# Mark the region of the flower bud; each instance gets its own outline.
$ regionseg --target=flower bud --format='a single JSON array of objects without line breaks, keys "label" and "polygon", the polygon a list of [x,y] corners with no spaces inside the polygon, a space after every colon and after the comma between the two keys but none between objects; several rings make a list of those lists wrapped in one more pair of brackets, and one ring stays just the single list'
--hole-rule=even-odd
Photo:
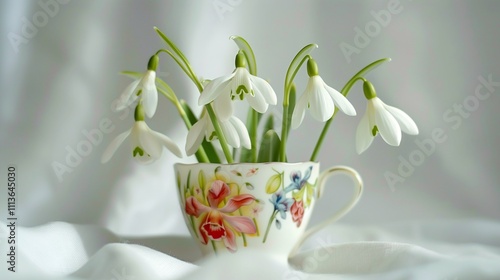
[{"label": "flower bud", "polygon": [[139,102],[135,109],[134,116],[135,121],[144,121],[145,119],[145,113],[142,104]]},{"label": "flower bud", "polygon": [[371,82],[370,82],[367,80],[365,80],[363,84],[363,89],[365,97],[369,100],[377,96],[374,87]]},{"label": "flower bud", "polygon": [[149,70],[156,71],[159,61],[159,57],[158,55],[154,55],[149,59],[148,63],[148,67],[147,69]]},{"label": "flower bud", "polygon": [[246,67],[246,58],[243,52],[244,51],[239,51],[237,55],[236,54],[235,63],[236,68],[241,67]]},{"label": "flower bud", "polygon": [[319,72],[317,64],[314,59],[310,58],[307,62],[307,70],[309,77],[313,77],[314,76],[319,75]]}]

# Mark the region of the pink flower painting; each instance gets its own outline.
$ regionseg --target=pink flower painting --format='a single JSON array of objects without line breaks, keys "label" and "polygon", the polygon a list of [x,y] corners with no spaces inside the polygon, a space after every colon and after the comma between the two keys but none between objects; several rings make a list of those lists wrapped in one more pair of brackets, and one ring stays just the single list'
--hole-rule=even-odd
[{"label": "pink flower painting", "polygon": [[237,252],[237,247],[235,233],[255,234],[257,230],[255,223],[251,218],[237,215],[237,210],[244,206],[251,204],[256,200],[255,197],[249,194],[243,194],[230,196],[231,191],[227,183],[221,180],[214,180],[210,186],[206,197],[207,205],[193,196],[186,198],[185,207],[186,213],[199,219],[198,231],[200,235],[200,240],[203,244],[207,244],[209,240],[218,241],[222,241],[227,249],[231,252]]}]

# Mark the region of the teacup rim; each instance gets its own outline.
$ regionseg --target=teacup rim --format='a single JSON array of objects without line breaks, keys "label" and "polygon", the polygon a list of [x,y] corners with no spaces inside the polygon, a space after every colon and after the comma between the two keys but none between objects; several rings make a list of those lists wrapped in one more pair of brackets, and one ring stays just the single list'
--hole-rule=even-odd
[{"label": "teacup rim", "polygon": [[227,166],[229,167],[234,166],[238,166],[253,165],[251,166],[260,165],[274,165],[278,164],[288,166],[293,166],[305,164],[320,164],[320,162],[316,161],[298,161],[296,162],[253,162],[255,163],[249,162],[244,162],[224,163],[196,162],[192,163],[188,163],[178,162],[174,164],[174,168],[178,166],[188,166],[186,167],[193,166]]}]

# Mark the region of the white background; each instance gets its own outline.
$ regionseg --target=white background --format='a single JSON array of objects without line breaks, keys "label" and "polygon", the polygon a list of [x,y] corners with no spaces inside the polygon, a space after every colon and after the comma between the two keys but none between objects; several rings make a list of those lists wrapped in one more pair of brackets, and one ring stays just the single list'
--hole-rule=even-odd
[{"label": "white background", "polygon": [[[500,83],[498,12],[500,3],[496,1],[419,1],[401,0],[385,27],[376,22],[373,13],[388,9],[393,1],[218,1],[229,5],[226,11],[217,10],[215,1],[72,1],[52,7],[53,14],[48,16],[38,1],[10,1],[0,3],[0,83],[1,87],[0,118],[0,175],[5,183],[6,169],[11,163],[18,167],[18,209],[19,225],[35,226],[54,221],[101,225],[118,234],[131,235],[157,235],[186,234],[175,193],[172,165],[176,162],[193,162],[192,158],[178,159],[168,151],[154,164],[145,167],[133,161],[126,142],[108,164],[101,165],[100,158],[105,148],[115,136],[131,127],[134,116],[112,112],[111,104],[131,80],[118,74],[122,70],[144,71],[149,57],[157,50],[165,46],[153,30],[156,25],[185,52],[197,75],[211,79],[232,72],[236,47],[228,36],[241,35],[253,46],[257,59],[259,76],[269,80],[281,100],[283,80],[288,64],[299,49],[312,42],[320,45],[312,54],[318,63],[321,76],[331,86],[339,90],[350,77],[369,62],[390,56],[393,60],[367,75],[382,100],[407,112],[419,126],[420,133],[417,137],[404,135],[400,148],[388,146],[378,136],[369,150],[359,156],[355,152],[355,131],[366,105],[360,84],[353,87],[349,97],[359,116],[349,117],[339,114],[331,128],[319,159],[323,167],[340,164],[350,166],[359,171],[365,182],[364,195],[357,207],[340,222],[361,225],[418,220],[481,219],[496,220],[500,219],[499,156],[497,145],[500,141],[497,112],[500,105],[500,86],[483,101],[474,97],[480,76]],[[415,140],[431,139],[434,129],[441,129],[446,139],[416,165],[413,173],[391,187],[384,176],[388,171],[398,175],[398,165],[418,149]],[[148,123],[150,127],[167,135],[183,147],[187,132],[173,106],[161,96],[157,113]],[[291,132],[288,150],[290,161],[307,160],[322,126],[307,115],[301,129]],[[196,104],[197,90],[170,58],[162,55],[158,75],[165,79],[180,96]],[[67,164],[68,149],[76,150],[86,138],[83,131],[98,129],[103,120],[111,121],[114,129],[103,137],[79,163],[72,167]],[[337,191],[328,191],[316,211],[315,221],[321,220],[347,199],[349,180],[338,177]],[[366,46],[356,45],[357,28],[363,30],[374,23],[380,29],[373,29]],[[355,46],[360,52],[345,56],[340,44]],[[301,71],[296,83],[300,94],[305,87],[305,71]],[[58,176],[54,169],[56,161],[72,169]],[[453,107],[465,103],[466,114],[460,115]],[[0,213],[5,213],[7,199],[0,199]],[[13,43],[13,34],[23,37],[22,44]],[[26,30],[27,21],[35,25],[37,31]],[[278,106],[269,111],[280,113]]]}]

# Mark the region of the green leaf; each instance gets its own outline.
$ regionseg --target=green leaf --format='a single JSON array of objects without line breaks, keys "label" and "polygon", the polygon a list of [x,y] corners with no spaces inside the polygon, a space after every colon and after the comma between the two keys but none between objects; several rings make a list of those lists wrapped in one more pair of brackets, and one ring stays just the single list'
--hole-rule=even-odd
[{"label": "green leaf", "polygon": [[250,149],[243,148],[241,149],[240,158],[240,162],[243,163],[248,163],[253,162],[252,157],[252,150]]},{"label": "green leaf", "polygon": [[170,100],[173,102],[174,102],[176,98],[173,89],[164,81],[160,78],[156,78],[156,84],[158,91],[159,91],[163,94]]},{"label": "green leaf", "polygon": [[123,71],[121,72],[120,73],[120,74],[128,76],[132,78],[138,79],[139,78],[143,75],[145,74],[141,72],[129,71]]},{"label": "green leaf", "polygon": [[230,39],[234,40],[237,45],[241,51],[243,51],[244,54],[247,61],[250,74],[255,75],[257,75],[257,69],[255,56],[253,51],[251,47],[247,41],[241,37],[239,36],[231,36]]},{"label": "green leaf", "polygon": [[161,38],[165,41],[168,46],[172,49],[173,53],[168,50],[163,50],[172,57],[186,74],[193,82],[198,88],[201,92],[203,88],[192,68],[189,62],[185,56],[179,48],[161,31],[156,27],[154,27],[155,30]]},{"label": "green leaf", "polygon": [[154,27],[154,29],[158,34],[167,44],[174,52],[177,55],[181,58],[183,62],[189,65],[187,58],[184,55],[176,45],[161,31],[156,27]]},{"label": "green leaf", "polygon": [[292,82],[291,87],[289,93],[289,101],[287,119],[287,140],[290,131],[291,121],[293,113],[296,103],[296,90],[295,83]]},{"label": "green leaf", "polygon": [[281,174],[278,173],[270,177],[267,182],[266,185],[265,189],[267,194],[270,194],[274,193],[278,190],[281,185],[282,178]]},{"label": "green leaf", "polygon": [[258,156],[258,162],[273,162],[278,161],[279,157],[279,154],[280,140],[277,133],[273,130],[268,130],[264,135],[262,139]]},{"label": "green leaf", "polygon": [[269,115],[266,122],[264,126],[264,132],[266,132],[270,130],[273,130],[274,128],[274,117],[271,113],[271,115]]},{"label": "green leaf", "polygon": [[247,119],[246,126],[248,130],[251,142],[252,149],[248,149],[242,148],[240,155],[240,162],[257,162],[257,156],[256,152],[257,146],[257,131],[258,125],[263,114],[257,112],[250,107],[247,115]]},{"label": "green leaf", "polygon": [[[211,163],[221,163],[220,159],[215,149],[212,144],[204,139],[202,143],[202,146],[208,158]],[[195,124],[198,120],[187,103],[182,98],[179,102],[184,110],[191,124]],[[197,157],[198,161],[200,161],[198,150],[195,154],[196,158]]]}]

